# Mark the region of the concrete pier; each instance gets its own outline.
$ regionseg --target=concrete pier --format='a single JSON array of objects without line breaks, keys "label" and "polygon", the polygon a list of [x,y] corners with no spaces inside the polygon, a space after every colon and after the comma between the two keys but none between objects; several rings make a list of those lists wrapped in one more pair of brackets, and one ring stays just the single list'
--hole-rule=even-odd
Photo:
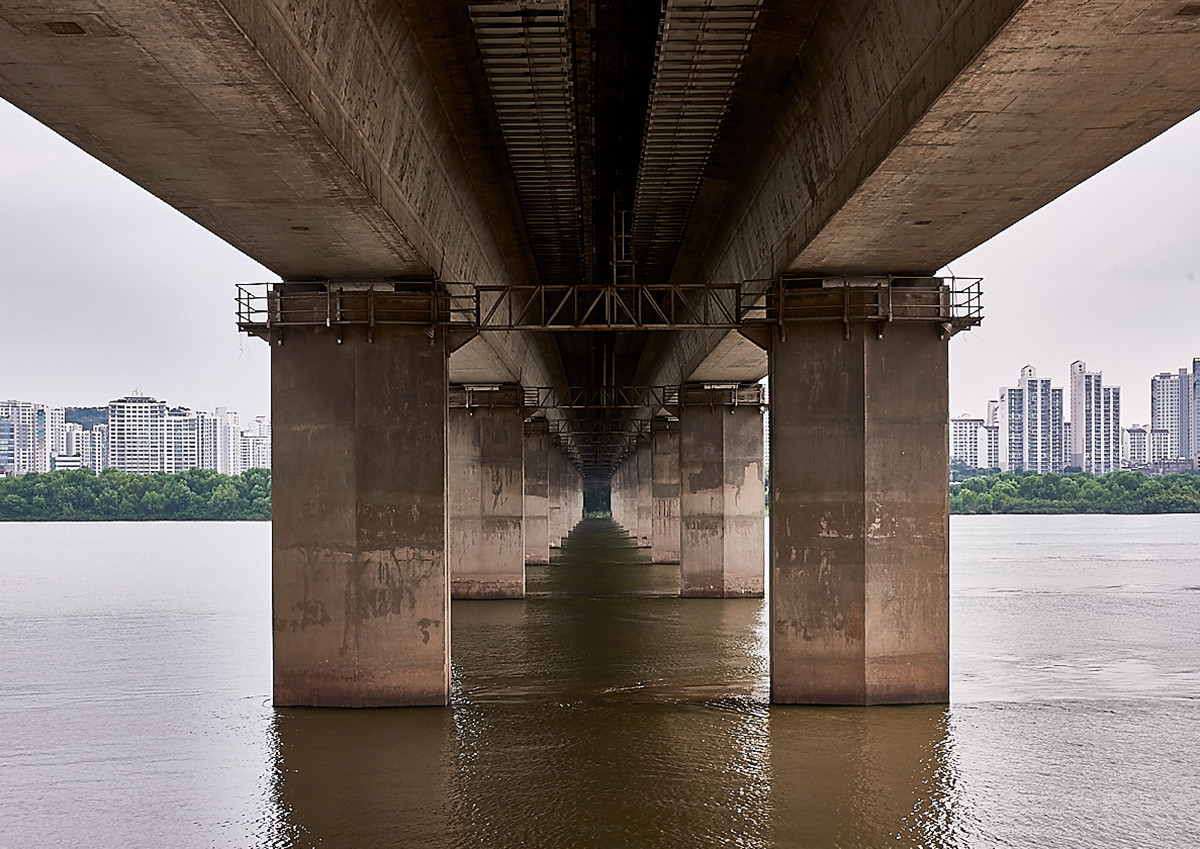
[{"label": "concrete pier", "polygon": [[549,564],[549,499],[548,494],[549,454],[551,450],[548,431],[548,423],[542,418],[525,423],[524,440],[524,512],[525,562],[532,564]]},{"label": "concrete pier", "polygon": [[440,329],[431,341],[423,327],[375,327],[371,342],[365,327],[346,327],[341,345],[335,331],[305,328],[290,329],[272,351],[273,484],[272,561],[274,672],[274,704],[282,706],[334,706],[351,707],[447,704],[449,691],[449,600],[446,552],[446,507],[447,358]]},{"label": "concrete pier", "polygon": [[472,392],[467,407],[465,390],[452,390],[449,416],[448,549],[453,598],[468,599],[522,598],[525,592],[524,485],[524,427],[519,388]]},{"label": "concrete pier", "polygon": [[651,556],[654,563],[680,563],[680,482],[679,459],[679,423],[660,419],[653,422],[651,440],[652,498]]},{"label": "concrete pier", "polygon": [[610,509],[613,520],[625,530],[628,531],[628,514],[630,499],[626,484],[626,473],[628,458],[625,459],[613,473],[610,483]]},{"label": "concrete pier", "polygon": [[549,506],[549,544],[551,548],[559,548],[564,540],[582,517],[583,496],[582,487],[582,478],[570,459],[559,448],[552,446],[548,452]]},{"label": "concrete pier", "polygon": [[893,323],[879,338],[874,325],[851,324],[849,340],[840,321],[789,328],[785,341],[776,339],[771,350],[771,692],[776,703],[855,704],[942,702],[948,701],[948,351],[936,325]]},{"label": "concrete pier", "polygon": [[764,591],[764,527],[763,426],[760,387],[753,385],[734,389],[708,389],[685,386],[680,417],[680,449],[681,595],[688,597],[711,597],[762,596]]},{"label": "concrete pier", "polygon": [[654,509],[653,494],[652,447],[650,440],[643,438],[632,455],[636,464],[636,537],[639,548],[651,548]]}]

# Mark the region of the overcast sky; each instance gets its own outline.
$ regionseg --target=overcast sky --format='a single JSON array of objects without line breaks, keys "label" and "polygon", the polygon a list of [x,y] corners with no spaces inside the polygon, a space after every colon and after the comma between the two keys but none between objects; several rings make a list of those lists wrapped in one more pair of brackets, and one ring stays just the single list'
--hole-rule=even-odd
[{"label": "overcast sky", "polygon": [[[0,100],[0,351],[0,396],[60,405],[100,405],[136,389],[174,404],[203,409],[226,406],[249,418],[269,411],[269,350],[264,342],[237,334],[233,311],[234,283],[274,279],[266,269]],[[1185,366],[1200,353],[1200,159],[1200,116],[1195,116],[949,266],[955,274],[984,277],[985,323],[951,341],[951,412],[981,415],[1001,385],[1012,385],[1027,362],[1065,388],[1069,364],[1077,358],[1104,374],[1106,384],[1122,386],[1123,425],[1149,421],[1149,377]]]}]

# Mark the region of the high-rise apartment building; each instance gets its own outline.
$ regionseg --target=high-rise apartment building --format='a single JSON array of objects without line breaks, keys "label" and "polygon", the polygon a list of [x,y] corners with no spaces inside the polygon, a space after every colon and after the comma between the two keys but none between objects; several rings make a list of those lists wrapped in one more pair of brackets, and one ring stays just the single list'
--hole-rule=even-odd
[{"label": "high-rise apartment building", "polygon": [[1027,366],[1022,369],[1018,386],[1001,388],[997,412],[999,435],[999,468],[1005,471],[1061,472],[1064,466],[1063,413],[1062,389],[1051,386],[1050,379],[1037,379],[1035,367]]},{"label": "high-rise apartment building", "polygon": [[92,469],[97,473],[111,467],[109,447],[109,425],[101,423],[94,425],[90,432],[91,436],[89,443],[89,453],[85,459],[85,465]]},{"label": "high-rise apartment building", "polygon": [[1181,422],[1181,389],[1184,384],[1185,369],[1176,373],[1163,372],[1151,378],[1151,429],[1164,432],[1166,438],[1152,445],[1152,462],[1158,462],[1175,460],[1180,457],[1181,442],[1180,438]]},{"label": "high-rise apartment building", "polygon": [[168,408],[164,422],[164,450],[163,471],[170,473],[178,473],[198,466],[198,421],[196,413],[186,408]]},{"label": "high-rise apartment building", "polygon": [[5,414],[0,413],[0,477],[15,475],[15,428],[10,418]]},{"label": "high-rise apartment building", "polygon": [[9,420],[13,427],[13,446],[12,475],[22,475],[32,472],[49,471],[49,458],[46,454],[43,463],[41,453],[45,446],[45,414],[43,405],[27,401],[9,400],[0,403],[0,416]]},{"label": "high-rise apartment building", "polygon": [[108,415],[110,463],[112,467],[123,472],[141,474],[160,472],[164,470],[167,403],[146,396],[135,395],[110,401]]},{"label": "high-rise apartment building", "polygon": [[1071,425],[1069,465],[1093,474],[1102,474],[1119,469],[1121,464],[1120,387],[1103,387],[1102,372],[1088,372],[1083,361],[1075,361],[1070,368],[1070,383]]},{"label": "high-rise apartment building", "polygon": [[1163,372],[1151,378],[1151,428],[1166,432],[1165,446],[1152,446],[1151,462],[1173,462],[1181,460],[1189,462],[1195,467],[1200,467],[1200,358],[1194,358],[1190,369],[1182,368],[1175,373]]},{"label": "high-rise apartment building", "polygon": [[1181,389],[1181,395],[1186,397],[1187,401],[1186,410],[1181,401],[1181,455],[1191,460],[1194,468],[1200,471],[1200,358],[1193,358],[1191,372],[1187,375],[1185,384]]},{"label": "high-rise apartment building", "polygon": [[229,475],[237,475],[245,470],[242,466],[241,433],[238,413],[230,411],[223,407],[217,407],[214,414],[216,422],[215,461],[215,470],[219,473]]},{"label": "high-rise apartment building", "polygon": [[984,429],[984,420],[965,415],[950,419],[950,459],[952,463],[958,463],[970,468],[980,468],[981,452],[986,463],[986,433]]},{"label": "high-rise apartment building", "polygon": [[50,472],[54,467],[53,458],[66,453],[65,422],[65,409],[61,407],[55,407],[40,405],[39,427],[38,464],[37,472]]}]

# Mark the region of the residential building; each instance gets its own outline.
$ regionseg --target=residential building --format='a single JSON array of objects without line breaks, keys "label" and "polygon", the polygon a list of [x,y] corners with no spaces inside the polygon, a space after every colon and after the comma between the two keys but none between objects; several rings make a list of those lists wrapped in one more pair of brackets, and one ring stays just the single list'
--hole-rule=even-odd
[{"label": "residential building", "polygon": [[79,455],[71,455],[62,454],[52,457],[52,470],[77,470],[83,468],[82,460]]},{"label": "residential building", "polygon": [[164,422],[164,450],[163,471],[170,473],[178,473],[198,466],[198,421],[196,413],[187,408],[178,407],[167,410]]},{"label": "residential building", "polygon": [[1119,469],[1121,464],[1120,388],[1103,386],[1102,372],[1088,372],[1084,361],[1076,361],[1070,365],[1070,393],[1071,415],[1069,465],[1093,474],[1103,474]]},{"label": "residential building", "polygon": [[999,450],[999,469],[1006,471],[1062,472],[1064,466],[1063,447],[1063,405],[1061,388],[1052,387],[1050,379],[1039,379],[1034,368],[1028,365],[1022,369],[1018,386],[1001,388],[998,406]]},{"label": "residential building", "polygon": [[995,401],[989,401],[984,426],[986,434],[986,469],[1000,469],[1000,437],[998,421],[998,413],[999,403]]},{"label": "residential building", "polygon": [[244,470],[242,466],[241,435],[238,413],[230,411],[223,407],[217,407],[214,416],[216,421],[215,460],[215,470],[219,473],[229,475],[238,475]]},{"label": "residential building", "polygon": [[224,474],[236,475],[249,468],[271,468],[271,422],[267,416],[257,416],[245,431],[240,428],[238,414],[221,407],[213,413],[167,406],[166,402],[136,393],[108,403],[108,422],[86,430],[79,424],[65,422],[65,408],[17,400],[0,401],[0,475],[20,475],[66,468],[89,468],[98,473],[108,467],[131,473],[180,472],[190,468],[209,468]]},{"label": "residential building", "polygon": [[981,452],[986,463],[986,433],[983,419],[973,417],[964,414],[950,420],[950,459],[952,463],[958,463],[969,468],[980,468]]},{"label": "residential building", "polygon": [[0,477],[15,475],[15,430],[12,420],[5,414],[0,414]]},{"label": "residential building", "polygon": [[[44,412],[41,405],[26,401],[11,400],[0,403],[0,416],[6,418],[13,424],[13,449],[12,474],[19,475],[39,471],[39,431],[43,434],[42,442],[44,445]],[[45,465],[48,467],[48,456]]]},{"label": "residential building", "polygon": [[1181,455],[1181,390],[1184,385],[1186,371],[1181,369],[1176,373],[1163,372],[1151,378],[1151,429],[1165,432],[1165,442],[1161,444],[1152,444],[1152,462],[1178,459]]},{"label": "residential building", "polygon": [[91,437],[89,441],[89,453],[84,464],[98,473],[111,466],[109,447],[109,426],[105,424],[96,424],[90,431]]},{"label": "residential building", "polygon": [[163,471],[165,456],[165,423],[167,412],[166,403],[147,396],[134,395],[110,401],[108,416],[110,461],[113,468],[127,473],[146,474]]},{"label": "residential building", "polygon": [[1123,430],[1123,467],[1136,469],[1147,466],[1150,461],[1149,441],[1150,429],[1148,425],[1141,425],[1135,424]]}]

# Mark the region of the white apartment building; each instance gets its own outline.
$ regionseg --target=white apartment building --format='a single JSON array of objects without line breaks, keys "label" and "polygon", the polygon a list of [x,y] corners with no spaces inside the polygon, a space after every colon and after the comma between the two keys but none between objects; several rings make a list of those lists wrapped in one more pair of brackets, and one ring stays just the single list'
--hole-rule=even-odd
[{"label": "white apartment building", "polygon": [[109,446],[111,466],[119,471],[138,474],[146,474],[164,471],[167,408],[166,403],[146,396],[134,395],[110,401],[108,410]]},{"label": "white apartment building", "polygon": [[1101,372],[1088,372],[1084,361],[1076,361],[1070,365],[1070,393],[1071,415],[1069,465],[1097,475],[1117,470],[1121,467],[1120,388],[1103,386]]},{"label": "white apartment building", "polygon": [[1123,466],[1130,468],[1141,468],[1149,464],[1150,429],[1148,425],[1141,425],[1135,424],[1123,430]]},{"label": "white apartment building", "polygon": [[1186,375],[1181,391],[1181,455],[1193,461],[1194,468],[1200,470],[1200,358],[1193,358],[1190,375],[1181,370],[1181,375]]},{"label": "white apartment building", "polygon": [[964,414],[950,420],[950,460],[972,468],[980,468],[981,457],[986,462],[987,443],[984,420]]},{"label": "white apartment building", "polygon": [[1180,438],[1181,422],[1181,389],[1183,388],[1185,371],[1181,369],[1178,373],[1163,372],[1151,378],[1151,430],[1165,432],[1165,439],[1152,444],[1152,453],[1151,462],[1157,462],[1174,460],[1180,457],[1181,442]]},{"label": "white apartment building", "polygon": [[65,409],[61,407],[40,406],[42,411],[41,431],[39,435],[39,472],[53,470],[52,458],[66,453]]},{"label": "white apartment building", "polygon": [[1062,389],[1051,386],[1050,380],[1037,378],[1036,369],[1028,365],[1022,369],[1017,387],[1001,387],[997,411],[999,435],[999,468],[1004,471],[1062,472],[1064,466],[1063,413]]},{"label": "white apartment building", "polygon": [[9,400],[0,402],[0,416],[8,419],[13,424],[13,474],[21,475],[33,472],[43,473],[52,470],[52,457],[65,451],[65,432],[64,409],[26,401]]},{"label": "white apartment building", "polygon": [[170,473],[178,473],[198,466],[198,422],[196,413],[186,408],[168,408],[164,422],[165,433],[163,471]]},{"label": "white apartment building", "polygon": [[242,432],[240,427],[238,413],[230,411],[223,407],[217,407],[214,414],[216,422],[215,469],[218,473],[229,475],[237,475],[244,471],[242,464],[241,438]]},{"label": "white apartment building", "polygon": [[96,424],[89,432],[91,436],[87,446],[89,451],[85,456],[85,465],[98,473],[111,466],[109,448],[109,426],[105,424]]}]

